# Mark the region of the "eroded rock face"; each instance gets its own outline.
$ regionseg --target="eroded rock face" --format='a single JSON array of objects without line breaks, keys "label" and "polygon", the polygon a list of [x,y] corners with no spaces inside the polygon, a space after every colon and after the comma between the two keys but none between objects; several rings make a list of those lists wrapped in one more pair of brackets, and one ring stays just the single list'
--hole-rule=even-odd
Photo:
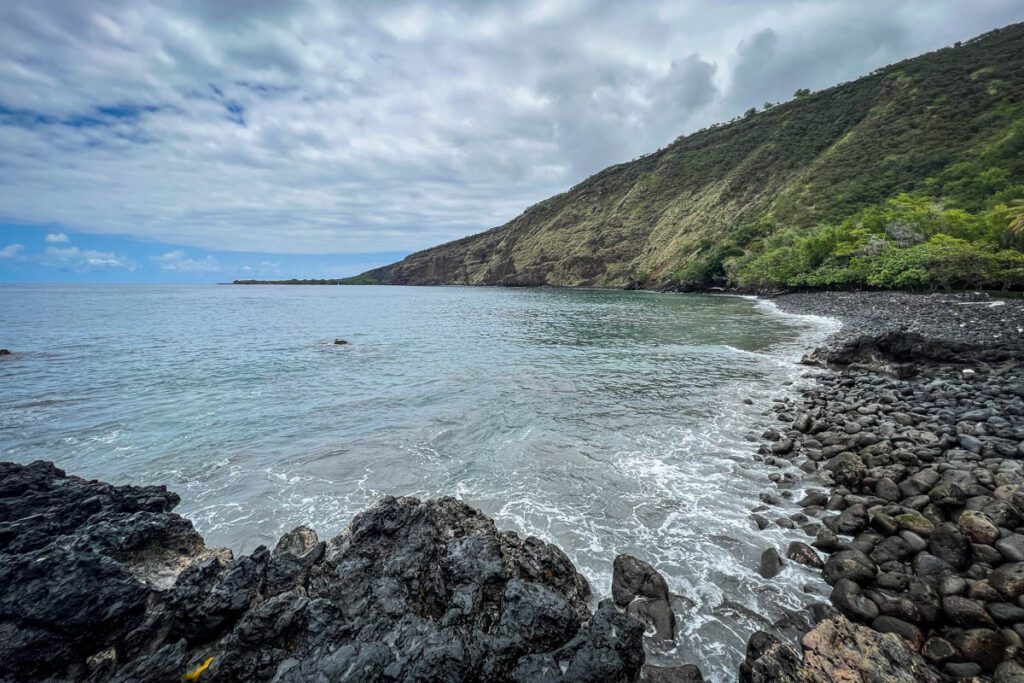
[{"label": "eroded rock face", "polygon": [[12,680],[175,680],[204,666],[199,680],[389,680],[634,681],[644,662],[641,624],[605,600],[593,615],[588,608],[589,586],[560,549],[536,539],[498,531],[490,519],[455,499],[387,498],[355,518],[344,532],[326,544],[304,526],[284,536],[272,553],[264,547],[240,558],[206,548],[190,522],[171,512],[179,497],[162,487],[120,487],[68,477],[50,463],[0,464],[0,676]]},{"label": "eroded rock face", "polygon": [[911,650],[903,639],[893,633],[883,633],[853,623],[840,615],[823,621],[805,634],[802,640],[802,657],[791,647],[767,634],[755,634],[748,646],[747,658],[741,669],[740,680],[752,683],[809,683],[869,681],[880,683],[920,683],[940,680],[919,655]]}]

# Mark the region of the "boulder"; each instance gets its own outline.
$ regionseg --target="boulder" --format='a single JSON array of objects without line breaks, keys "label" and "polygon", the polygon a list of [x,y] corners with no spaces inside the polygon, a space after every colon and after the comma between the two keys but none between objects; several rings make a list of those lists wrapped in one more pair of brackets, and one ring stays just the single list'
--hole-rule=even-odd
[{"label": "boulder", "polygon": [[911,649],[903,638],[893,633],[884,633],[854,624],[842,616],[824,620],[803,636],[801,643],[803,659],[790,647],[764,634],[756,634],[751,639],[752,643],[757,636],[763,641],[753,650],[748,642],[747,658],[741,668],[740,681],[746,683],[789,683],[859,681],[884,681],[888,683],[937,683],[941,678],[922,658]]},{"label": "boulder", "polygon": [[1015,601],[1024,594],[1024,563],[1009,563],[1001,566],[992,571],[988,578],[989,584],[1009,601]]},{"label": "boulder", "polygon": [[813,568],[819,569],[824,567],[824,562],[814,549],[805,543],[798,541],[794,541],[789,544],[786,553],[786,557],[791,560],[799,564]]},{"label": "boulder", "polygon": [[867,555],[858,550],[843,550],[830,555],[825,563],[823,572],[825,580],[831,585],[835,585],[840,579],[847,579],[859,584],[863,584],[873,580],[877,573],[877,566]]},{"label": "boulder", "polygon": [[427,500],[387,497],[354,518],[344,531],[326,544],[304,526],[285,535],[272,552],[263,547],[237,558],[222,550],[207,548],[190,523],[172,512],[179,498],[162,487],[121,487],[69,477],[50,463],[0,464],[0,634],[0,680],[254,680],[498,680],[521,681],[547,680],[545,672],[562,672],[565,680],[637,680],[644,661],[643,624],[605,600],[591,613],[589,585],[557,546],[496,529],[491,519],[452,497]]},{"label": "boulder", "polygon": [[762,553],[759,564],[759,573],[763,578],[768,579],[773,578],[781,572],[784,564],[779,554],[775,548],[768,548]]},{"label": "boulder", "polygon": [[999,529],[983,512],[972,510],[965,510],[960,514],[957,524],[962,533],[973,543],[991,545],[999,539]]},{"label": "boulder", "polygon": [[629,613],[653,629],[655,644],[661,644],[675,640],[676,619],[671,605],[671,596],[665,579],[655,568],[648,563],[626,554],[621,554],[613,561],[612,599],[618,607],[627,609]]}]

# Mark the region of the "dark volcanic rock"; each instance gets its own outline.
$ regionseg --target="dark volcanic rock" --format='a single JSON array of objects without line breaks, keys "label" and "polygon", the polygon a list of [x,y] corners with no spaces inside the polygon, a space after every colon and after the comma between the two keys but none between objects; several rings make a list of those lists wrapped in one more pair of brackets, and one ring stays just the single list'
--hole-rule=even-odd
[{"label": "dark volcanic rock", "polygon": [[455,499],[386,498],[353,519],[346,531],[325,544],[303,526],[283,537],[272,554],[264,548],[235,559],[226,551],[206,548],[190,523],[172,512],[179,498],[162,487],[120,487],[68,477],[51,464],[38,462],[28,466],[0,463],[0,679],[17,681],[56,680],[178,680],[202,668],[201,680],[519,681],[636,680],[643,664],[642,624],[605,600],[593,615],[588,608],[589,586],[558,547],[498,530],[490,519]]},{"label": "dark volcanic rock", "polygon": [[630,555],[623,554],[616,557],[613,563],[612,596],[614,603],[653,628],[655,643],[660,644],[675,640],[676,619],[671,604],[671,598],[666,581],[660,573],[649,564]]},{"label": "dark volcanic rock", "polygon": [[768,548],[762,553],[759,564],[759,573],[763,578],[768,579],[773,578],[781,572],[783,567],[783,562],[778,552],[775,548]]}]

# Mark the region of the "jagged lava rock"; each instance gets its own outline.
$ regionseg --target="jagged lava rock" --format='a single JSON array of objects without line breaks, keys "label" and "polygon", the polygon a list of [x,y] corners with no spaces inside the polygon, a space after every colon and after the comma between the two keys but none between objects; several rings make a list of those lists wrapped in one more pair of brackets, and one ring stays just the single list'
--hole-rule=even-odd
[{"label": "jagged lava rock", "polygon": [[497,530],[490,519],[456,499],[386,498],[354,518],[346,530],[326,544],[304,526],[284,536],[272,553],[263,547],[235,559],[226,551],[207,548],[189,521],[171,512],[179,498],[162,487],[118,487],[68,476],[48,462],[0,465],[0,679],[18,681],[61,680],[178,681],[191,672],[201,672],[200,680],[521,681],[636,681],[644,663],[642,624],[605,600],[593,614],[587,606],[591,588],[560,549],[537,539]]}]

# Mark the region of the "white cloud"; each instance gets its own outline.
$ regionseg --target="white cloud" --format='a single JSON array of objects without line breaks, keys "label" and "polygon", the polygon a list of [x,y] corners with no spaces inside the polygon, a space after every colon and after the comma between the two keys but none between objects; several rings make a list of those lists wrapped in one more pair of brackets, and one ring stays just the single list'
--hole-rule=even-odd
[{"label": "white cloud", "polygon": [[14,259],[24,248],[22,244],[11,244],[0,250],[0,259]]},{"label": "white cloud", "polygon": [[50,233],[45,236],[45,241],[48,243],[66,243],[70,241],[69,237],[64,233]]},{"label": "white cloud", "polygon": [[183,250],[175,250],[156,257],[151,258],[165,271],[188,272],[215,272],[220,270],[220,266],[217,260],[212,256],[208,255],[203,259],[197,260],[189,258]]},{"label": "white cloud", "polygon": [[117,255],[113,252],[103,252],[91,249],[81,249],[77,247],[60,248],[56,247],[48,247],[45,252],[39,259],[43,264],[78,272],[86,272],[113,269],[135,270],[135,264],[129,260]]},{"label": "white cloud", "polygon": [[648,0],[631,3],[535,0],[518,3],[340,3],[324,0],[231,3],[194,0],[53,0],[43,3],[13,0],[0,7],[0,93],[0,163],[6,168],[0,203],[6,220],[61,223],[77,231],[126,235],[196,248],[275,253],[363,252],[420,248],[496,225],[602,167],[656,149],[683,133],[736,115],[752,104],[854,77],[890,62],[1024,18],[1024,4],[1009,0],[964,3],[953,0],[777,1]]}]

